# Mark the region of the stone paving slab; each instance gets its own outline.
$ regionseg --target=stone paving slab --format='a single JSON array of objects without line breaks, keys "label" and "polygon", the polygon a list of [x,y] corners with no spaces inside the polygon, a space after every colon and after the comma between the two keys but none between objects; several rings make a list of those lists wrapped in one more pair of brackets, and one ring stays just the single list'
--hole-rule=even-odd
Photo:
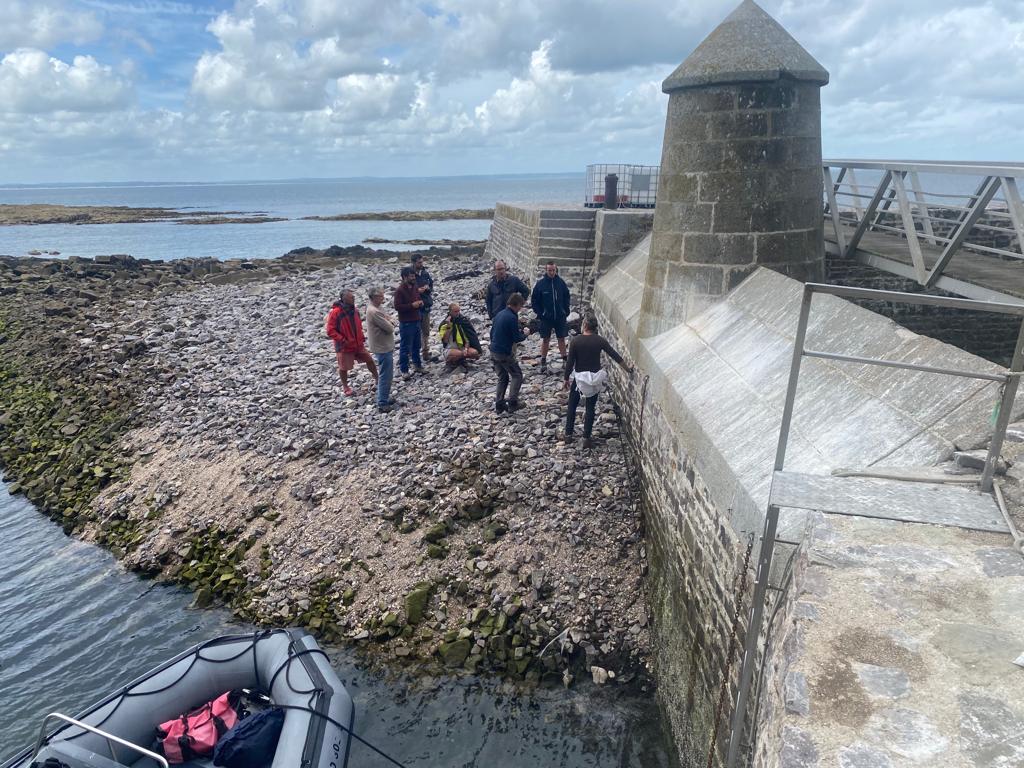
[{"label": "stone paving slab", "polygon": [[1020,768],[1024,765],[1024,670],[1013,662],[1024,650],[1024,559],[1010,548],[1010,536],[865,518],[813,514],[809,525],[808,542],[794,584],[795,611],[782,636],[776,638],[781,655],[776,694],[785,705],[775,727],[783,749],[772,765],[797,768]]},{"label": "stone paving slab", "polygon": [[972,489],[934,483],[814,475],[784,471],[774,473],[770,499],[775,506],[819,511],[834,514],[878,518],[959,527],[971,530],[1010,533],[992,495]]}]

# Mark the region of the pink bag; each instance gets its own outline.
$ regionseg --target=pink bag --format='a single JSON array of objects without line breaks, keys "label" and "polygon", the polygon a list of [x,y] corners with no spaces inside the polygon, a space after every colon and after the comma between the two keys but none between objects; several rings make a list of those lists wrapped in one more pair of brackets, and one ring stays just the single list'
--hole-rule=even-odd
[{"label": "pink bag", "polygon": [[211,755],[218,739],[238,722],[239,696],[237,692],[227,692],[215,699],[175,719],[163,723],[157,727],[157,736],[162,753],[171,764],[183,763],[199,757]]}]

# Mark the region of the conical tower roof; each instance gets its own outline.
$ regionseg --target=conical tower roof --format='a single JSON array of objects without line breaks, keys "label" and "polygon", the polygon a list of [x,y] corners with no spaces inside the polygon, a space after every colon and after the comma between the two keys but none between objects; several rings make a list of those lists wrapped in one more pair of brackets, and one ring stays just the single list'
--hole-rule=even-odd
[{"label": "conical tower roof", "polygon": [[774,81],[784,77],[825,85],[829,79],[828,73],[781,25],[752,0],[744,0],[690,55],[663,83],[662,89],[665,93],[686,88],[730,83]]}]

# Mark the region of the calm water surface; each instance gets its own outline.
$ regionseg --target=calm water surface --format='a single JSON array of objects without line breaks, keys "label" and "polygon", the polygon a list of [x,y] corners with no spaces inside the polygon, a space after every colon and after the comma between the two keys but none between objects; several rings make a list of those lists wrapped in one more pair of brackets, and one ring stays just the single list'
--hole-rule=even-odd
[{"label": "calm water surface", "polygon": [[[0,483],[0,762],[33,741],[45,712],[75,713],[102,695],[195,643],[226,633],[249,630],[222,611],[190,609],[191,595],[177,588],[143,580],[120,569],[108,552],[68,537],[22,498],[9,496]],[[499,681],[439,678],[413,681],[393,679],[365,670],[349,650],[331,649],[335,668],[357,703],[357,732],[411,766],[506,766],[510,768],[544,766],[669,766],[658,713],[649,697],[625,696],[610,688],[543,689],[525,692]],[[351,764],[355,768],[374,768],[388,764],[357,745]]]},{"label": "calm water surface", "polygon": [[290,220],[260,224],[190,225],[163,223],[88,225],[51,225],[0,227],[0,254],[22,256],[32,250],[59,251],[62,255],[93,256],[99,254],[128,253],[136,257],[166,260],[185,257],[246,258],[273,258],[299,246],[355,245],[372,236],[393,239],[486,239],[490,224],[487,220],[410,222],[358,221],[322,222],[300,220],[304,216],[370,211],[474,209],[492,208],[497,201],[582,203],[584,181],[583,174],[398,179],[356,179],[208,184],[154,184],[0,187],[0,204],[115,205],[229,211],[262,212]]}]

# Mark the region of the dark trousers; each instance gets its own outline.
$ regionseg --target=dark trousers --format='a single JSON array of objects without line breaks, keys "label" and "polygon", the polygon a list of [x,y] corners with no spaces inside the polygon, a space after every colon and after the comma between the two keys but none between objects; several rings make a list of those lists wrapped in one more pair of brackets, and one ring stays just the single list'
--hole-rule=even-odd
[{"label": "dark trousers", "polygon": [[400,370],[403,374],[408,372],[410,357],[415,368],[421,368],[420,345],[420,320],[400,322],[399,328],[400,334],[400,347],[399,364]]},{"label": "dark trousers", "polygon": [[491,353],[492,362],[498,377],[496,389],[496,401],[505,400],[507,389],[509,401],[517,401],[519,393],[523,380],[523,373],[514,355],[506,355]]},{"label": "dark trousers", "polygon": [[[582,396],[574,380],[569,394],[565,433],[570,436],[573,432],[579,403]],[[584,427],[584,437],[591,438],[598,394],[588,397],[584,397],[585,406]]]}]

